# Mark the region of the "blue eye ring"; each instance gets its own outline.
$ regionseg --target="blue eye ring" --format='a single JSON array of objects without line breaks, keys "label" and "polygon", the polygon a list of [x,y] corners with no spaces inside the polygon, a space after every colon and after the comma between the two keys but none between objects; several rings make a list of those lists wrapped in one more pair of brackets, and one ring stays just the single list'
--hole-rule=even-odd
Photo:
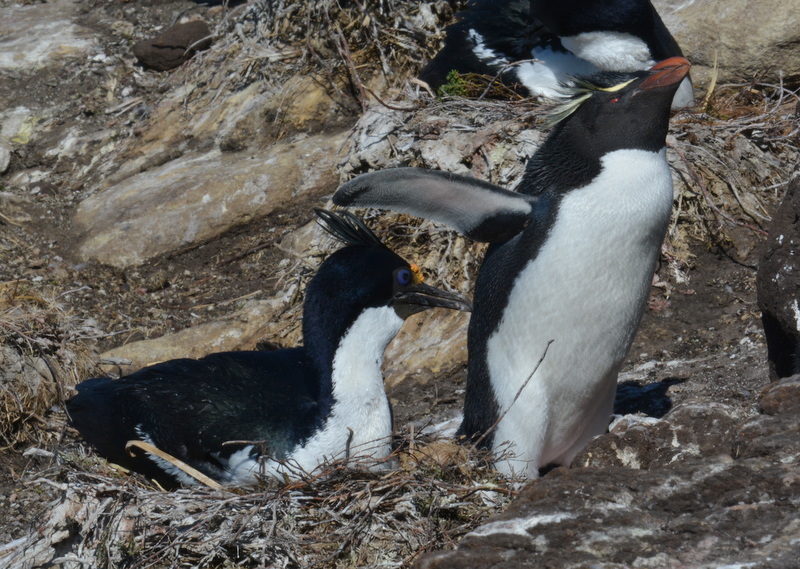
[{"label": "blue eye ring", "polygon": [[412,280],[412,272],[408,269],[399,269],[396,274],[396,279],[398,283],[402,286],[406,286],[410,284]]}]

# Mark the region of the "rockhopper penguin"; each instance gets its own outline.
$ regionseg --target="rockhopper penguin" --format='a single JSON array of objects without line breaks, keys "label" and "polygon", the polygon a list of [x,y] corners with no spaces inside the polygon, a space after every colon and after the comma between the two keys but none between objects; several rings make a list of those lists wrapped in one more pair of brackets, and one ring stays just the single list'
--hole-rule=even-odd
[{"label": "rockhopper penguin", "polygon": [[310,472],[325,460],[361,458],[373,466],[391,453],[392,413],[384,390],[381,366],[385,348],[398,332],[407,316],[435,306],[468,311],[472,306],[464,298],[423,284],[420,270],[392,252],[354,215],[317,210],[324,228],[348,245],[326,258],[306,288],[303,319],[304,347],[271,351],[244,351],[213,354],[200,359],[178,359],[152,365],[120,379],[94,378],[77,385],[78,394],[66,403],[72,425],[109,461],[142,473],[168,487],[196,481],[170,462],[140,449],[125,450],[129,440],[146,441],[221,483],[236,484],[254,482],[257,474],[281,476]]},{"label": "rockhopper penguin", "polygon": [[[446,83],[450,71],[496,76],[501,73],[502,82],[532,96],[555,97],[559,95],[561,83],[573,76],[585,75],[600,71],[629,72],[649,69],[656,61],[684,55],[649,0],[471,0],[457,22],[447,27],[445,45],[420,73],[420,77],[435,89]],[[693,87],[688,73],[674,96],[673,108],[694,106]]]},{"label": "rockhopper penguin", "polygon": [[[659,63],[650,70],[621,76],[605,74],[577,83],[572,98],[562,110],[561,120],[527,164],[524,176],[514,192],[464,176],[412,168],[391,169],[362,175],[344,184],[333,197],[334,204],[387,208],[445,222],[472,239],[491,243],[476,279],[473,311],[468,332],[469,359],[463,422],[458,432],[471,439],[484,433],[483,445],[500,452],[508,442],[514,455],[496,463],[501,472],[536,478],[539,468],[553,463],[567,466],[590,438],[605,431],[612,411],[617,375],[640,321],[671,212],[673,193],[665,146],[671,98],[691,67],[685,59],[676,57]],[[551,340],[546,356],[535,374],[531,375]],[[515,402],[515,397],[530,375],[531,379]]]}]

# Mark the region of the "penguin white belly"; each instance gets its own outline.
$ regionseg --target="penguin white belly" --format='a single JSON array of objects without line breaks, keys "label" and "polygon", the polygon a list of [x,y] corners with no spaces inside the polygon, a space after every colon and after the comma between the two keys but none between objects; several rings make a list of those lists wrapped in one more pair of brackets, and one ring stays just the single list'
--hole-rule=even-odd
[{"label": "penguin white belly", "polygon": [[589,32],[561,38],[562,45],[581,59],[591,63],[600,69],[609,71],[630,72],[646,69],[652,66],[654,62],[647,45],[642,39],[626,33],[602,31],[604,32]]},{"label": "penguin white belly", "polygon": [[[669,220],[672,202],[672,182],[664,151],[620,150],[603,156],[601,174],[588,186],[568,192],[561,200],[556,220],[534,261],[519,273],[497,330],[490,336],[487,346],[489,371],[500,414],[508,410],[494,433],[494,451],[503,452],[507,440],[515,456],[498,462],[499,471],[535,478],[538,468],[556,460],[567,464],[590,438],[605,431],[613,402],[617,373],[629,348],[643,312],[658,254]],[[545,358],[515,403],[514,397],[534,369],[549,341],[553,340]]]},{"label": "penguin white belly", "polygon": [[522,84],[529,90],[532,96],[542,96],[554,99],[564,97],[563,83],[571,77],[587,75],[598,71],[597,67],[591,63],[577,57],[571,53],[546,49],[536,49],[531,57],[538,61],[520,64],[517,68],[517,76]]}]

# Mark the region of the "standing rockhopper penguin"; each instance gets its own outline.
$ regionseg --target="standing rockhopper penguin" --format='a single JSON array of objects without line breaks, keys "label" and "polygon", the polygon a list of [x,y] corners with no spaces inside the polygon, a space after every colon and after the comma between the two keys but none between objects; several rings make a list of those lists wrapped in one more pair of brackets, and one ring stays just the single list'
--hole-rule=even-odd
[{"label": "standing rockhopper penguin", "polygon": [[[332,198],[337,205],[385,207],[447,223],[470,238],[491,243],[476,280],[473,311],[468,334],[469,361],[463,421],[459,433],[472,439],[483,434],[482,444],[499,452],[509,444],[513,455],[496,464],[501,472],[536,478],[539,468],[553,463],[567,466],[592,436],[605,432],[612,410],[618,373],[640,321],[671,212],[673,193],[665,146],[672,97],[691,67],[686,60],[675,56],[647,70],[630,74],[603,74],[578,82],[571,99],[558,114],[560,121],[526,166],[526,172],[515,193],[482,181],[442,172],[410,168],[391,169],[362,175],[343,185]],[[542,365],[532,374],[545,349]]]}]

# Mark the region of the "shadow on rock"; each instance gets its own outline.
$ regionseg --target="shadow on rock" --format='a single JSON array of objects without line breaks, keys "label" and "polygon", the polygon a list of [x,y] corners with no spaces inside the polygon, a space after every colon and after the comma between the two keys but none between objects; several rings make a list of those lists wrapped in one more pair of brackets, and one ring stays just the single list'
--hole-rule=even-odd
[{"label": "shadow on rock", "polygon": [[686,378],[667,378],[659,382],[646,384],[639,381],[628,381],[618,385],[614,407],[614,413],[621,415],[640,413],[656,418],[661,418],[672,409],[672,401],[667,393],[670,387],[685,382]]}]

